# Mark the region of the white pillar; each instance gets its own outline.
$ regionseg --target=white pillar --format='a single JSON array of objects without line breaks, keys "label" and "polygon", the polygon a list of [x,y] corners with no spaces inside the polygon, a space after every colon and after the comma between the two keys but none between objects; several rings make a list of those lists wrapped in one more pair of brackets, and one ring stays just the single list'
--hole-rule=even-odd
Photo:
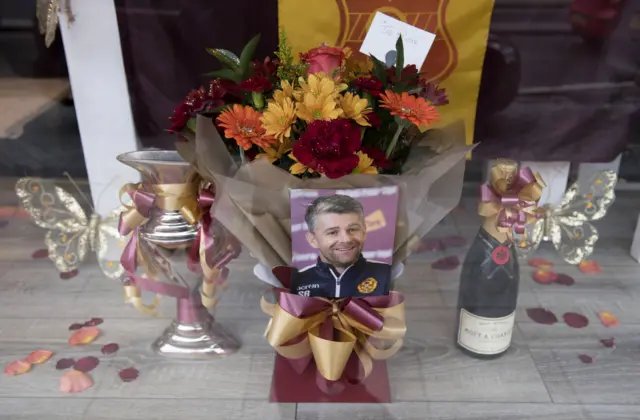
[{"label": "white pillar", "polygon": [[66,11],[59,11],[60,24],[77,118],[94,206],[97,213],[105,215],[119,205],[118,192],[123,183],[139,181],[139,176],[136,171],[116,161],[116,156],[121,153],[137,150],[137,143],[125,74],[119,33],[114,2],[110,0],[91,1],[83,0],[69,0],[75,20],[70,24]]},{"label": "white pillar", "polygon": [[619,171],[621,159],[621,155],[618,155],[613,161],[605,163],[580,163],[578,170],[578,180],[587,179],[597,173],[602,171],[611,170],[617,174]]}]

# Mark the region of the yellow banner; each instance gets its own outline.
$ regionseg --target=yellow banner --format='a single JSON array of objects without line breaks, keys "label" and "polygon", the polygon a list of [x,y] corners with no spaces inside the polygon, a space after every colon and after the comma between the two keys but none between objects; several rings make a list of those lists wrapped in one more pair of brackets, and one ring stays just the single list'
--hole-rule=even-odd
[{"label": "yellow banner", "polygon": [[286,33],[294,53],[304,52],[321,44],[350,47],[354,52],[358,52],[375,13],[379,11],[409,24],[436,34],[436,39],[422,69],[428,80],[439,80],[446,89],[451,104],[439,108],[443,117],[441,124],[445,125],[457,119],[464,119],[467,144],[472,144],[477,99],[493,4],[493,0],[316,0],[279,0],[279,25]]}]

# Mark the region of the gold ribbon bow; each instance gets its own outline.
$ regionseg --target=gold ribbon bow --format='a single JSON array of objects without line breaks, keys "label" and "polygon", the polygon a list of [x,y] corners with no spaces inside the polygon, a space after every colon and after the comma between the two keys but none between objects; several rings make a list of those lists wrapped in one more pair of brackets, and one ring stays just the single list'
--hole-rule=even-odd
[{"label": "gold ribbon bow", "polygon": [[[289,359],[300,359],[311,356],[315,362],[319,373],[327,380],[336,381],[341,378],[351,355],[354,351],[364,369],[364,378],[368,377],[373,368],[373,360],[384,360],[394,355],[401,348],[406,330],[403,296],[393,291],[388,301],[397,300],[391,307],[374,307],[367,304],[365,298],[352,298],[333,300],[321,298],[307,298],[295,295],[289,295],[298,300],[302,300],[307,307],[316,307],[309,316],[296,316],[283,308],[282,303],[269,303],[263,297],[261,301],[262,310],[271,317],[265,335],[270,345],[282,356]],[[382,322],[378,330],[365,325],[367,316],[362,316],[362,311],[348,311],[348,304],[368,308],[364,311],[375,311]],[[327,324],[332,331],[327,335]],[[364,303],[357,303],[361,299]]]}]

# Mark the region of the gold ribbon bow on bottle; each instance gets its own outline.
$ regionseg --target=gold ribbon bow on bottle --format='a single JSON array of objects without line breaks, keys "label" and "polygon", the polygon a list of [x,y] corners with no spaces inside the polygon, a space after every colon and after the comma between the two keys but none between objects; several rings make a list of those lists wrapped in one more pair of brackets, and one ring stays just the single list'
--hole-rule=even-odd
[{"label": "gold ribbon bow on bottle", "polygon": [[481,201],[478,212],[485,220],[483,226],[487,232],[503,243],[505,239],[513,240],[513,234],[524,234],[526,225],[535,222],[541,215],[538,204],[542,194],[542,190],[546,185],[538,173],[534,174],[529,167],[522,168],[516,172],[516,167],[497,164],[492,168],[490,176],[490,183],[481,186]]},{"label": "gold ribbon bow on bottle", "polygon": [[406,329],[404,306],[404,298],[401,294],[394,292],[386,296],[332,300],[321,298],[312,298],[300,296],[276,289],[278,296],[278,303],[269,303],[263,297],[261,304],[263,311],[272,317],[264,334],[270,345],[282,356],[288,359],[303,360],[305,365],[314,360],[319,373],[327,381],[338,381],[342,376],[353,351],[362,365],[364,374],[360,381],[366,379],[373,369],[373,360],[384,360],[394,355],[401,348]]}]

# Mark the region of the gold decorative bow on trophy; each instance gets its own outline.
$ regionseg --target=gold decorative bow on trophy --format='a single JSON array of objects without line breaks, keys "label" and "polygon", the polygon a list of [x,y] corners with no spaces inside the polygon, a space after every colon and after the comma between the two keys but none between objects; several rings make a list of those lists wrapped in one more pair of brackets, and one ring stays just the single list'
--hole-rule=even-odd
[{"label": "gold decorative bow on trophy", "polygon": [[118,231],[117,224],[119,215],[122,209],[116,209],[104,218],[93,212],[89,218],[76,199],[69,193],[55,184],[53,180],[26,177],[19,179],[15,186],[15,190],[24,208],[29,214],[37,226],[46,229],[45,243],[49,252],[49,257],[60,272],[71,272],[77,269],[83,262],[91,250],[95,252],[101,269],[106,276],[113,279],[118,279],[125,272],[118,260],[112,260],[108,258],[109,254],[119,254],[116,250],[120,249],[127,240],[126,235],[121,235]]},{"label": "gold decorative bow on trophy", "polygon": [[570,264],[578,264],[593,253],[594,246],[599,237],[597,229],[590,222],[603,218],[611,205],[615,200],[615,186],[617,182],[617,174],[610,170],[597,173],[583,181],[576,182],[568,189],[561,203],[557,206],[545,206],[543,217],[534,224],[527,227],[527,235],[530,239],[532,250],[538,249],[540,243],[546,240],[550,240],[563,259]]},{"label": "gold decorative bow on trophy", "polygon": [[308,363],[314,360],[319,373],[328,381],[337,381],[342,377],[350,357],[354,351],[363,369],[363,381],[373,370],[373,360],[384,360],[394,355],[401,348],[406,329],[404,306],[404,297],[399,293],[393,292],[388,296],[338,299],[334,300],[299,296],[280,289],[275,289],[277,295],[277,303],[270,303],[263,297],[261,301],[262,311],[271,316],[265,335],[270,345],[283,357]]},{"label": "gold decorative bow on trophy", "polygon": [[71,0],[37,0],[36,7],[36,15],[39,25],[40,34],[45,35],[45,44],[49,48],[55,39],[57,29],[59,21],[58,15],[58,11],[62,8],[67,17],[69,23],[73,23],[75,20],[71,7]]}]

